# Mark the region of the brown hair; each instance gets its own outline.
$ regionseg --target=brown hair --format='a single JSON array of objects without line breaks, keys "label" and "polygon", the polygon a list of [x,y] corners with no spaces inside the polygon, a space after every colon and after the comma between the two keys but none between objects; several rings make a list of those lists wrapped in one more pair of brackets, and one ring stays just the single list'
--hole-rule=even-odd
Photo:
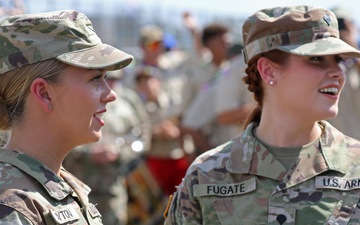
[{"label": "brown hair", "polygon": [[264,94],[262,79],[257,69],[257,63],[260,58],[263,57],[267,58],[273,62],[281,66],[286,66],[289,60],[289,53],[284,52],[279,50],[273,50],[268,52],[262,53],[253,57],[248,63],[248,66],[245,71],[248,75],[242,78],[242,79],[248,86],[249,91],[253,92],[254,98],[258,104],[256,108],[251,112],[244,125],[245,127],[252,122],[259,123],[261,118]]},{"label": "brown hair", "polygon": [[210,40],[216,37],[220,36],[229,32],[229,28],[224,25],[216,23],[212,23],[205,27],[203,30],[201,37],[202,44],[206,47],[209,41]]}]

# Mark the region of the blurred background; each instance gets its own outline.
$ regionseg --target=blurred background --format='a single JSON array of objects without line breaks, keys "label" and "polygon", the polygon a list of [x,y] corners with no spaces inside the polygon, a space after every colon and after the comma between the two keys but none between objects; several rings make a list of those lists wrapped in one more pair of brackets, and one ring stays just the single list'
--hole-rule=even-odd
[{"label": "blurred background", "polygon": [[[252,108],[253,100],[241,79],[245,74],[243,59],[241,55],[242,43],[242,25],[246,18],[258,10],[270,7],[296,5],[311,5],[332,9],[336,7],[342,8],[342,37],[350,41],[353,46],[358,47],[360,27],[360,0],[354,0],[227,0],[0,0],[0,19],[10,15],[22,13],[36,13],[59,10],[72,9],[85,13],[93,23],[93,27],[104,43],[110,44],[135,56],[135,60],[126,69],[107,73],[109,83],[118,96],[117,104],[113,104],[106,119],[113,121],[103,128],[103,138],[99,143],[76,149],[66,159],[64,166],[91,187],[90,200],[95,203],[103,216],[104,224],[153,225],[163,224],[163,214],[170,194],[174,192],[183,177],[188,166],[197,155],[237,136],[242,128],[243,122]],[[338,126],[348,135],[359,139],[359,122],[360,63],[350,57],[344,63],[349,69],[349,80],[347,90],[343,103],[343,116],[339,116]],[[204,33],[208,40],[206,45],[201,43],[200,33]],[[144,32],[145,25],[157,25]],[[209,26],[215,22],[226,26]],[[142,145],[138,148],[132,145],[137,143]]]},{"label": "blurred background", "polygon": [[75,9],[85,13],[92,21],[95,29],[104,42],[108,43],[125,50],[135,55],[139,54],[136,47],[139,28],[148,24],[154,24],[162,27],[165,31],[174,35],[177,40],[177,47],[184,50],[192,48],[192,44],[190,35],[183,24],[182,18],[183,12],[189,12],[197,19],[200,27],[207,23],[215,21],[224,23],[230,26],[233,34],[234,41],[241,40],[241,29],[243,20],[258,9],[282,5],[288,5],[307,4],[331,8],[338,6],[345,8],[351,13],[356,23],[360,25],[360,1],[356,0],[338,1],[340,0],[319,0],[315,1],[311,0],[250,0],[246,1],[232,0],[124,0],[23,0],[25,11],[31,13],[64,9]]}]

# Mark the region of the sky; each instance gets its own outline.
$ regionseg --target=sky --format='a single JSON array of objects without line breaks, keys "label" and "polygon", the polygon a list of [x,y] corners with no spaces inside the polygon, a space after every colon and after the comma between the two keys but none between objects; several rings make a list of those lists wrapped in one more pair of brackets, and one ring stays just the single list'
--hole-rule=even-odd
[{"label": "sky", "polygon": [[205,11],[209,13],[232,14],[248,16],[260,9],[270,7],[290,5],[297,5],[302,4],[313,5],[328,8],[330,9],[341,4],[341,6],[348,10],[356,22],[360,25],[360,0],[24,0],[27,4],[30,11],[45,11],[49,8],[54,9],[76,8],[81,6],[80,10],[84,11],[85,14],[87,10],[86,6],[92,7],[92,12],[101,10],[106,13],[116,13],[114,5],[117,4],[124,4],[129,6],[129,8],[136,8],[136,6],[145,6],[154,9],[158,8],[160,10],[195,11]]},{"label": "sky", "polygon": [[237,14],[250,15],[254,12],[260,9],[270,7],[290,5],[302,5],[302,4],[318,6],[323,7],[330,9],[336,6],[340,6],[348,10],[355,20],[360,24],[360,0],[128,0],[128,2],[132,2],[135,4],[144,4],[155,5],[160,4],[164,5],[169,8],[174,8],[186,10],[196,10],[200,9],[213,12]]}]

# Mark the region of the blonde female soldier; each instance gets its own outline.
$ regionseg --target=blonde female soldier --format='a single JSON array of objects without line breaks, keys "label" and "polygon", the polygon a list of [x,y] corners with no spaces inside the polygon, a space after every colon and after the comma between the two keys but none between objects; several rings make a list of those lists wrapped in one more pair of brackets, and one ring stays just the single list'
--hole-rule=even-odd
[{"label": "blonde female soldier", "polygon": [[132,61],[131,56],[109,45],[103,44],[95,32],[89,19],[82,13],[70,10],[46,13],[18,15],[10,17],[0,22],[0,129],[12,131],[4,147],[0,149],[0,223],[18,225],[29,224],[102,224],[101,217],[94,204],[89,203],[88,196],[89,188],[64,169],[61,163],[70,150],[79,145],[98,141],[101,136],[101,129],[105,123],[101,116],[106,112],[106,105],[116,99],[116,95],[105,80],[107,70],[121,69]]}]

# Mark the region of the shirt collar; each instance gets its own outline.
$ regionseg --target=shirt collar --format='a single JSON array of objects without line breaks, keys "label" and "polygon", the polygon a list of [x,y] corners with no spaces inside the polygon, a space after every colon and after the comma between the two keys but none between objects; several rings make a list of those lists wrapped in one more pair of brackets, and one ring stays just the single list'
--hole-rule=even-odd
[{"label": "shirt collar", "polygon": [[229,160],[227,166],[227,170],[234,173],[252,174],[269,178],[285,182],[289,185],[293,185],[305,179],[308,179],[321,173],[330,170],[334,170],[344,174],[347,166],[347,151],[345,151],[345,144],[344,135],[337,130],[328,123],[324,121],[320,121],[321,125],[325,128],[319,142],[315,142],[310,151],[312,154],[306,157],[300,157],[298,163],[292,170],[288,171],[284,168],[280,162],[274,158],[272,154],[262,145],[257,140],[253,135],[252,131],[255,127],[255,123],[251,123],[239,137],[235,139],[232,147]]},{"label": "shirt collar", "polygon": [[41,184],[51,197],[60,200],[64,199],[65,197],[73,192],[71,187],[60,177],[58,176],[45,165],[33,158],[23,153],[17,151],[0,148],[0,161],[8,163],[16,167],[35,179]]}]

